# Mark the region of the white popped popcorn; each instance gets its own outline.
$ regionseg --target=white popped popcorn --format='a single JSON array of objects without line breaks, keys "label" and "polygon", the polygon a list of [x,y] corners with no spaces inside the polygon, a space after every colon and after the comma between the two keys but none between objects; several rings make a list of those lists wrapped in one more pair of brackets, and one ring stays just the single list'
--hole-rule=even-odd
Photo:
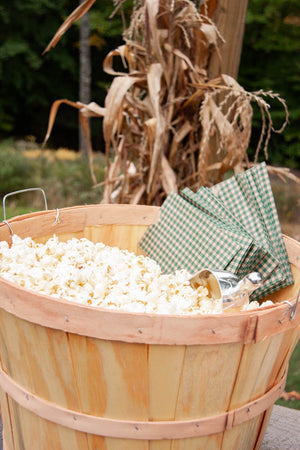
[{"label": "white popped popcorn", "polygon": [[244,305],[242,309],[243,311],[247,311],[257,309],[263,307],[273,306],[274,304],[271,300],[267,300],[259,304],[259,302],[257,301],[251,301],[251,302]]},{"label": "white popped popcorn", "polygon": [[115,310],[135,312],[165,314],[209,314],[222,313],[222,301],[210,299],[206,287],[200,286],[196,289],[192,288],[189,282],[190,274],[185,270],[178,271],[174,274],[162,274],[158,264],[152,259],[100,243],[94,243],[86,239],[72,239],[66,242],[61,242],[55,235],[44,244],[35,243],[31,238],[22,239],[14,234],[11,247],[4,241],[0,242],[0,272],[1,276],[24,287],[52,296],[83,304]]}]

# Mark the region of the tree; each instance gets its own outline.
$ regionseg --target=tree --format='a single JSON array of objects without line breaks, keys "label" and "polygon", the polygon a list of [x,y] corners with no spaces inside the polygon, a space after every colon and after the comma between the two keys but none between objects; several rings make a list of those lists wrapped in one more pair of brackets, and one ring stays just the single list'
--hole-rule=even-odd
[{"label": "tree", "polygon": [[[277,92],[286,100],[289,111],[289,123],[282,134],[273,134],[269,144],[268,157],[271,164],[287,166],[300,170],[300,57],[300,7],[299,0],[250,0],[248,8],[239,77],[239,82],[247,89],[252,91],[261,90]],[[277,129],[282,125],[284,112],[278,102],[271,102],[272,114]],[[256,111],[253,121],[253,139],[251,146],[254,152],[254,144],[261,127],[258,118],[260,113]]]},{"label": "tree", "polygon": [[[87,105],[90,101],[91,93],[91,63],[90,56],[91,58],[90,45],[90,15],[88,11],[80,20],[80,28],[79,51],[79,56],[80,60],[79,65],[80,69],[79,78],[79,101]],[[79,127],[79,150],[83,153],[87,152],[85,141],[81,127]],[[81,5],[85,0],[80,0]]]},{"label": "tree", "polygon": [[[79,29],[77,24],[68,31],[54,51],[43,55],[44,50],[57,29],[80,0],[33,0],[27,1],[15,0],[0,6],[0,78],[0,138],[34,135],[38,142],[42,142],[46,131],[50,107],[54,100],[63,96],[77,101],[79,86]],[[96,1],[96,6],[90,16],[91,33],[90,44],[92,71],[95,75],[91,81],[91,91],[94,100],[102,104],[105,98],[106,86],[112,77],[103,75],[102,62],[110,47],[120,44],[122,37],[122,20],[117,16],[112,21],[108,19],[113,10],[113,0]],[[78,121],[76,112],[66,107],[57,118],[50,144],[55,147],[62,146],[77,148],[78,142]],[[95,147],[100,149],[99,128],[93,132],[95,139]]]},{"label": "tree", "polygon": [[[45,132],[50,105],[57,95],[65,95],[72,98],[77,98],[78,63],[75,57],[76,51],[74,44],[74,29],[63,40],[64,45],[51,54],[42,56],[43,51],[52,34],[67,15],[70,8],[70,0],[58,0],[54,3],[50,0],[33,0],[26,2],[19,0],[15,0],[0,7],[0,18],[1,22],[0,35],[0,75],[1,79],[0,90],[0,131],[2,136],[24,136],[32,133],[41,141]],[[65,124],[62,129],[62,118],[58,118],[56,126],[58,131],[70,135],[72,128],[72,121],[68,112],[64,118]]]}]

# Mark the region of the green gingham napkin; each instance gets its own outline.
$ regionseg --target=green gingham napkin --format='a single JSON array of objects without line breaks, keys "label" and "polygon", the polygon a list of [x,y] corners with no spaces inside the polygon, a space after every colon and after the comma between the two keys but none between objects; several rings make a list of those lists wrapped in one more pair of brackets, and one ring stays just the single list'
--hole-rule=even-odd
[{"label": "green gingham napkin", "polygon": [[[258,165],[238,176],[225,181],[211,188],[213,192],[224,204],[229,205],[237,220],[241,221],[250,234],[255,238],[257,242],[261,242],[263,247],[278,261],[277,267],[274,268],[271,260],[265,257],[261,261],[256,270],[262,274],[265,281],[263,287],[257,290],[251,298],[260,298],[293,283],[293,279],[287,254],[283,239],[275,203],[267,171],[266,163]],[[266,271],[272,272],[269,277],[265,276]]]},{"label": "green gingham napkin", "polygon": [[168,273],[184,268],[193,273],[205,267],[218,270],[222,269],[231,271],[241,277],[253,271],[260,272],[264,280],[263,287],[254,292],[250,299],[259,299],[272,292],[293,283],[290,267],[282,236],[275,204],[265,163],[263,163],[245,172],[241,175],[231,178],[209,189],[203,187],[196,194],[186,187],[179,195],[175,193],[171,193],[162,205],[159,222],[149,227],[139,244],[146,254],[158,262],[164,272]]},{"label": "green gingham napkin", "polygon": [[235,272],[237,275],[244,276],[254,269],[260,262],[263,259],[269,262],[269,267],[264,274],[266,278],[271,272],[278,265],[278,261],[264,249],[264,247],[257,243],[240,221],[235,218],[230,209],[225,206],[223,202],[218,199],[209,189],[203,187],[195,194],[190,189],[186,188],[180,193],[186,200],[191,201],[205,212],[213,216],[227,227],[227,229],[233,230],[240,235],[247,236],[252,242],[248,252],[244,260],[240,266]]},{"label": "green gingham napkin", "polygon": [[206,214],[200,209],[184,199],[181,195],[172,192],[165,201],[162,207],[159,222],[149,228],[139,243],[140,247],[145,251],[147,255],[155,260],[160,264],[162,271],[169,273],[179,269],[186,268],[191,274],[204,266],[216,269],[221,267],[232,271],[237,270],[247,253],[252,242],[249,238],[228,229],[214,218]]}]

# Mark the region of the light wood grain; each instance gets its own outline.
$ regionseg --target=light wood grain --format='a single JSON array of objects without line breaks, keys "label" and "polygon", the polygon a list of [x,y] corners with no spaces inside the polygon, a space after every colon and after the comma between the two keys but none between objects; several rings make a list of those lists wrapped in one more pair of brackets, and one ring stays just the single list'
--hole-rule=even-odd
[{"label": "light wood grain", "polygon": [[[274,408],[269,410],[267,414],[270,415],[268,428],[263,438],[255,449],[266,450],[299,450],[300,434],[300,411],[293,409],[276,405],[275,404]],[[166,446],[163,440],[162,442],[152,442],[148,450],[169,450],[171,449],[169,441]],[[0,418],[0,450],[3,450],[2,433],[2,427],[1,416]],[[7,450],[11,447],[7,432],[5,438]],[[187,446],[188,442],[186,442],[186,450],[191,448]],[[121,445],[122,440],[116,440]],[[151,446],[156,445],[155,448]],[[90,447],[94,449],[97,447]],[[174,450],[175,446],[171,448]],[[193,442],[192,438],[190,441]],[[100,446],[99,448],[104,448]]]},{"label": "light wood grain", "polygon": [[149,378],[149,420],[174,420],[175,418],[180,382],[182,377],[182,373],[186,349],[186,346],[171,346],[151,345],[149,348],[148,362]]},{"label": "light wood grain", "polygon": [[[213,416],[226,429],[226,413],[262,397],[281,380],[299,336],[300,308],[294,320],[290,320],[290,305],[279,303],[286,299],[294,303],[300,279],[299,242],[284,238],[295,276],[295,285],[276,295],[278,306],[254,312],[200,317],[161,316],[115,312],[87,307],[33,293],[0,279],[0,354],[2,370],[24,389],[40,398],[71,411],[95,417],[144,423],[162,421],[188,421],[208,418],[210,422],[205,436],[180,439],[180,431],[176,439],[148,440],[100,436],[53,423],[27,410],[2,391],[0,400],[8,450],[19,449],[106,450],[195,450],[200,448],[219,449],[251,449],[260,446],[271,412],[269,403],[249,420],[245,411],[240,412],[246,421],[222,432],[215,432]],[[60,211],[58,224],[54,222],[56,212],[37,213],[12,220],[12,227],[23,236],[32,235],[40,242],[54,232],[64,240],[74,236],[87,238],[95,242],[101,241],[140,253],[138,242],[150,223],[155,222],[159,215],[159,208],[136,207],[128,209],[123,205],[93,205],[89,207],[66,208]],[[10,239],[8,227],[0,224],[0,239]]]}]

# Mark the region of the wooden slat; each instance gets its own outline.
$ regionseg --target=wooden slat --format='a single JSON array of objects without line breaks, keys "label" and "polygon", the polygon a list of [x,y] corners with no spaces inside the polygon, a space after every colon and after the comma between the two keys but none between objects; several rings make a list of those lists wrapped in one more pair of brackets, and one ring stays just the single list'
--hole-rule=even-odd
[{"label": "wooden slat", "polygon": [[242,343],[236,343],[238,344],[209,346],[189,346],[186,351],[176,411],[176,419],[181,420],[181,419],[205,417],[215,415],[227,410],[231,398],[231,394],[238,371],[242,348]]},{"label": "wooden slat", "polygon": [[[129,440],[107,438],[105,441],[105,447],[100,447],[99,450],[149,450],[149,445],[148,441],[137,440],[133,440],[127,439]],[[90,449],[94,450],[94,448]]]},{"label": "wooden slat", "polygon": [[[262,342],[255,344],[249,344],[245,346],[241,362],[235,387],[232,394],[230,409],[235,408],[259,397],[270,389],[279,380],[283,373],[287,368],[287,361],[288,352],[283,350],[288,346],[287,341],[291,344],[294,340],[296,336],[296,331],[293,335],[285,336],[285,334],[281,334],[267,338]],[[253,435],[254,428],[256,437],[264,422],[264,415],[262,414],[256,418],[237,426],[230,430],[225,432],[223,444],[224,448],[230,448],[237,438],[241,443],[241,448],[243,448],[244,442],[242,436],[249,436]]]},{"label": "wooden slat", "polygon": [[[243,346],[240,342],[239,344],[208,346],[190,346],[186,349],[176,409],[175,420],[204,417],[212,416],[228,410],[232,391],[237,375]],[[180,443],[176,442],[174,448],[182,449],[187,448],[194,450],[201,448],[209,448],[216,449],[221,448],[222,437],[222,433],[186,440]]]},{"label": "wooden slat", "polygon": [[[7,394],[0,389],[0,397],[1,411],[1,415],[0,419],[1,429],[2,429],[4,425],[5,430],[5,436],[6,444],[9,448],[14,449],[13,428],[12,420],[10,412],[9,399]],[[2,444],[3,433],[2,431],[0,438],[0,450],[2,450],[2,448],[1,444]],[[2,418],[2,423],[1,421]]]},{"label": "wooden slat", "polygon": [[275,384],[276,384],[283,375],[287,369],[290,358],[297,343],[299,339],[300,335],[300,329],[294,328],[296,329],[289,330],[284,333],[278,352],[277,356],[272,365],[272,371],[269,378],[268,384],[265,389],[268,390]]},{"label": "wooden slat", "polygon": [[[69,345],[72,356],[74,375],[76,379],[81,412],[91,415],[118,419],[139,421],[148,420],[148,392],[147,345],[130,344],[85,338],[81,336],[69,335]],[[89,435],[88,440],[90,449],[101,448],[116,450],[123,448],[129,448],[140,450],[144,450],[146,443],[129,440],[125,440],[127,447],[122,440]]]},{"label": "wooden slat", "polygon": [[222,434],[215,434],[215,435],[207,437],[198,438],[194,438],[184,439],[172,442],[171,450],[199,450],[201,449],[218,450],[221,448]]},{"label": "wooden slat", "polygon": [[178,394],[182,373],[186,347],[184,346],[161,346],[153,345],[149,347],[148,363],[149,373],[149,390],[150,394],[149,401],[149,420],[173,420],[175,419]]},{"label": "wooden slat", "polygon": [[69,335],[69,343],[72,355],[73,365],[82,411],[87,414],[125,420],[148,420],[148,397],[147,346],[138,344],[133,345],[120,342],[115,342],[87,339],[74,335]]},{"label": "wooden slat", "polygon": [[[82,232],[87,226],[95,226],[103,224],[130,225],[141,225],[148,226],[158,220],[160,208],[156,207],[137,205],[89,205],[85,206],[81,206],[59,209],[59,218],[57,221],[57,211],[44,211],[16,217],[8,221],[14,233],[21,237],[31,236],[33,238],[55,234],[64,234]],[[6,223],[0,223],[0,239],[10,241],[10,232]]]},{"label": "wooden slat", "polygon": [[[72,365],[68,347],[67,336],[64,332],[41,327],[19,319],[1,309],[0,314],[1,338],[1,348],[5,347],[3,354],[3,368],[13,379],[29,391],[45,399],[74,410],[78,410],[78,398],[74,383]],[[54,443],[74,441],[74,449],[81,449],[75,445],[78,439],[86,445],[86,436],[81,436],[76,432],[70,434],[70,430],[62,427],[58,428],[33,415],[29,414],[14,402],[10,400],[10,409],[14,426],[14,440],[21,442],[27,442],[24,448],[33,448],[31,440],[35,430],[41,437],[41,442],[46,442],[46,438],[51,436]]]},{"label": "wooden slat", "polygon": [[[67,242],[69,240],[73,238],[80,239],[84,237],[85,237],[84,232],[82,231],[77,231],[79,232],[69,233],[63,233],[59,235],[59,240],[63,242]],[[33,240],[36,242],[45,244],[49,239],[53,237],[53,233],[52,235],[46,235],[41,237],[37,237]]]},{"label": "wooden slat", "polygon": [[264,436],[266,431],[272,414],[273,406],[266,411],[265,412],[262,418],[261,422],[261,426],[259,431],[257,434],[256,441],[255,445],[254,450],[259,450],[261,446]]},{"label": "wooden slat", "polygon": [[71,448],[77,450],[87,449],[87,440],[86,435],[58,425],[40,418],[36,415],[19,405],[10,399],[10,405],[14,415],[15,423],[13,430],[14,436],[15,447],[11,447],[15,450],[57,450],[65,450]]},{"label": "wooden slat", "polygon": [[138,243],[146,231],[148,227],[147,225],[110,225],[101,225],[90,227],[86,227],[84,233],[85,237],[95,243],[98,242],[103,242],[107,245],[112,246],[116,246],[122,250],[126,250],[139,254],[143,253],[142,249],[138,245]]},{"label": "wooden slat", "polygon": [[222,443],[222,450],[231,450],[233,449],[238,450],[253,449],[255,445],[257,437],[257,433],[259,432],[264,414],[261,414],[250,420],[245,424],[241,424],[236,426],[231,430],[227,431],[224,436],[224,439]]},{"label": "wooden slat", "polygon": [[[246,344],[244,347],[236,380],[235,385],[233,390],[229,407],[230,410],[241,406],[249,401],[254,399],[252,393],[256,382],[257,376],[263,360],[269,347],[269,341],[268,339],[257,344]],[[246,435],[254,427],[259,427],[259,418],[258,418],[239,425],[225,432],[222,445],[225,449],[234,448],[233,446],[238,442],[243,441],[243,435]]]}]

